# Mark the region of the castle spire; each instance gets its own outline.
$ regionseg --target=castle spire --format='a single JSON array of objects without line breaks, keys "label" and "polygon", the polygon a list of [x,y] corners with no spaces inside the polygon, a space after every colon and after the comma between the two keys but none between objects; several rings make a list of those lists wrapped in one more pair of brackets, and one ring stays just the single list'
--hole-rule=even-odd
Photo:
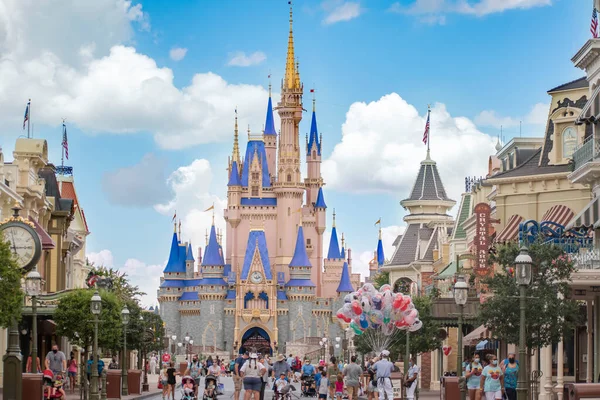
[{"label": "castle spire", "polygon": [[287,54],[284,84],[284,87],[288,89],[298,89],[300,86],[298,81],[299,79],[299,75],[296,68],[294,51],[293,28],[293,16],[292,1],[287,1],[290,7],[289,16],[289,33]]},{"label": "castle spire", "polygon": [[328,253],[327,259],[340,259],[341,257],[337,233],[337,230],[335,224],[335,212],[334,210],[333,219],[333,223],[330,241]]},{"label": "castle spire", "polygon": [[382,242],[382,231],[380,226],[379,231],[379,235],[376,254],[376,259],[378,267],[380,267],[384,265],[385,260],[383,247]]},{"label": "castle spire", "polygon": [[316,117],[316,101],[314,96],[315,90],[311,88],[311,93],[313,93],[313,108],[311,124],[310,130],[310,134],[307,146],[307,156],[310,156],[314,147],[317,151],[317,155],[321,156],[321,143],[320,143]]},{"label": "castle spire", "polygon": [[185,273],[186,271],[185,263],[180,259],[180,247],[178,238],[176,229],[173,234],[171,247],[168,261],[163,273]]},{"label": "castle spire", "polygon": [[350,278],[348,263],[345,261],[343,265],[341,277],[340,282],[336,291],[339,293],[350,293],[354,291]]},{"label": "castle spire", "polygon": [[210,233],[204,256],[202,262],[202,266],[217,266],[221,265],[221,255],[219,251],[219,247],[216,230],[214,223],[211,227]]},{"label": "castle spire", "polygon": [[[232,161],[236,163],[238,167],[240,163],[239,139],[238,128],[238,117],[237,106],[235,109],[235,116],[234,135],[234,139],[232,157]],[[237,171],[238,173],[239,175],[239,171]]]},{"label": "castle spire", "polygon": [[275,128],[274,122],[272,105],[271,90],[271,86],[269,83],[269,95],[267,108],[266,119],[265,124],[264,135],[277,135]]}]

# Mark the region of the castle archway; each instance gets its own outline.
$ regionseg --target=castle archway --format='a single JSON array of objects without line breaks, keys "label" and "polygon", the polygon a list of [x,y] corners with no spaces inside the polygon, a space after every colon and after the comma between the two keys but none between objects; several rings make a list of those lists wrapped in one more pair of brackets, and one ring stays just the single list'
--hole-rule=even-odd
[{"label": "castle archway", "polygon": [[239,350],[240,354],[242,354],[247,351],[250,352],[256,352],[265,355],[265,354],[272,355],[271,339],[267,331],[262,328],[256,326],[250,328],[243,334]]}]

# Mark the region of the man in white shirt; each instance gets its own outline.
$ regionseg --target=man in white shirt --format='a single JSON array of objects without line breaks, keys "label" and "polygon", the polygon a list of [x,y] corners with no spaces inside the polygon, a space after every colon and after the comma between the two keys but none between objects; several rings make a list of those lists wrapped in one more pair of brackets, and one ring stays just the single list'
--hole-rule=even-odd
[{"label": "man in white shirt", "polygon": [[420,367],[416,366],[416,361],[414,357],[411,357],[409,363],[409,368],[406,379],[406,394],[408,400],[413,400],[417,385],[418,375],[420,371]]},{"label": "man in white shirt", "polygon": [[372,368],[376,373],[377,386],[379,393],[379,400],[392,400],[394,399],[392,386],[390,377],[391,373],[394,369],[393,363],[389,361],[390,352],[384,349],[381,353],[381,359],[374,364]]}]

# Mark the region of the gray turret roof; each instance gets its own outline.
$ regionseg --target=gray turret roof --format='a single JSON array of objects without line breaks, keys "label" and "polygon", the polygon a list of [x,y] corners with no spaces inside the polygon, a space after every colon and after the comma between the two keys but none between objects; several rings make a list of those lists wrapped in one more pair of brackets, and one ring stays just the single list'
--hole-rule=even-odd
[{"label": "gray turret roof", "polygon": [[428,152],[426,159],[421,162],[420,169],[410,194],[409,198],[404,201],[423,200],[437,200],[452,201],[447,195],[445,190],[436,165],[436,162],[431,159]]}]

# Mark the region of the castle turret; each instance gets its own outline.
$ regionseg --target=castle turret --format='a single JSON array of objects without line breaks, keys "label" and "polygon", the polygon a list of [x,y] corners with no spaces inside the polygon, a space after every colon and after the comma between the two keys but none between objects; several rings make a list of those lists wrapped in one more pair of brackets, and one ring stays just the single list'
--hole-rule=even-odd
[{"label": "castle turret", "polygon": [[176,230],[176,226],[172,238],[172,242],[168,261],[166,266],[163,271],[166,279],[177,276],[182,275],[186,273],[185,256],[182,260],[181,253],[180,248],[181,248]]},{"label": "castle turret", "polygon": [[355,291],[351,283],[349,267],[347,262],[344,262],[342,269],[342,272],[340,280],[338,287],[336,291],[341,294],[351,293]]},{"label": "castle turret", "polygon": [[306,147],[307,149],[306,157],[307,169],[307,177],[305,180],[307,194],[306,196],[308,205],[316,204],[323,182],[321,175],[321,143],[318,134],[317,122],[316,117],[315,99],[313,97],[313,108],[310,132]]},{"label": "castle turret", "polygon": [[271,90],[271,85],[269,82],[269,94],[265,125],[265,129],[263,133],[263,138],[265,145],[268,167],[269,172],[271,176],[271,182],[273,182],[275,177],[276,170],[277,134],[275,128],[272,105]]},{"label": "castle turret", "polygon": [[342,233],[341,238],[341,245],[340,258],[345,259],[346,259],[345,244],[344,233]]},{"label": "castle turret", "polygon": [[194,278],[194,265],[195,261],[193,256],[193,252],[192,248],[191,243],[189,243],[187,248],[186,261],[185,259],[186,269],[186,278],[189,279]]},{"label": "castle turret", "polygon": [[339,246],[335,218],[335,210],[333,216],[333,221],[329,247],[327,258],[330,259],[342,259],[341,254]]},{"label": "castle turret", "polygon": [[[315,285],[311,279],[311,271],[312,267],[306,251],[306,245],[302,226],[300,225],[298,229],[295,251],[289,266],[290,272],[290,279],[287,284],[288,290],[301,287],[308,288],[312,288],[313,294]],[[302,292],[306,295],[306,290]]]},{"label": "castle turret", "polygon": [[382,236],[381,227],[379,230],[379,235],[376,253],[377,263],[378,267],[380,268],[384,265],[385,261],[385,259],[382,241]]}]

